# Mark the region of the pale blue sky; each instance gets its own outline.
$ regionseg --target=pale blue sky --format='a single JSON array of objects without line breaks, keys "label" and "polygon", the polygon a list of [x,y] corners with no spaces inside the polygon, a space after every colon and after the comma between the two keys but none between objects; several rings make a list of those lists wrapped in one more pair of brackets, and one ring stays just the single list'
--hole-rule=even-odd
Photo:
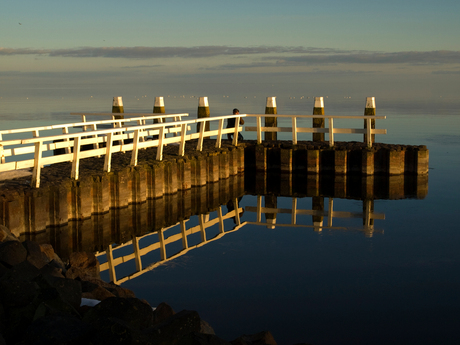
[{"label": "pale blue sky", "polygon": [[350,81],[369,81],[383,77],[387,85],[389,76],[394,76],[395,81],[414,78],[414,83],[433,77],[433,85],[449,84],[451,89],[458,89],[460,76],[460,4],[459,0],[419,1],[324,0],[320,1],[296,0],[277,1],[271,0],[196,1],[174,0],[161,2],[144,0],[128,2],[124,1],[4,0],[0,14],[0,83],[10,83],[32,74],[75,73],[73,77],[87,73],[99,73],[122,76],[154,74],[157,78],[214,76],[221,78],[250,75],[254,78],[270,75],[291,75],[294,81],[298,75],[315,81],[322,74],[353,75]]}]

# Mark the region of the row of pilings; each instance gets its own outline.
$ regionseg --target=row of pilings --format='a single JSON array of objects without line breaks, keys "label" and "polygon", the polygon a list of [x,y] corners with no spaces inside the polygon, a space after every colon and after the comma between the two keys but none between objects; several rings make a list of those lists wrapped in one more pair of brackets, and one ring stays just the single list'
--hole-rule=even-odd
[{"label": "row of pilings", "polygon": [[277,141],[267,141],[258,145],[254,142],[247,142],[245,153],[245,170],[266,171],[275,171],[285,173],[294,173],[315,174],[332,173],[338,175],[356,174],[364,176],[377,175],[402,175],[406,174],[421,175],[428,175],[429,163],[429,152],[425,146],[396,145],[376,143],[369,149],[364,143],[354,142],[336,142],[334,147],[329,147],[327,142],[299,142],[298,145],[293,145],[289,142]]}]

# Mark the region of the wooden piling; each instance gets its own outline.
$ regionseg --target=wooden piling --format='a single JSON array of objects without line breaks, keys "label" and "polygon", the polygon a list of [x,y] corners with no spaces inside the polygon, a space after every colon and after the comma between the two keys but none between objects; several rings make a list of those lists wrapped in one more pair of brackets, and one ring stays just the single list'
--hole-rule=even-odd
[{"label": "wooden piling", "polygon": [[[265,114],[277,114],[276,97],[267,97],[266,103]],[[265,117],[265,127],[277,127],[277,117]],[[277,133],[275,132],[265,132],[265,140],[277,140]]]},{"label": "wooden piling", "polygon": [[[313,115],[325,115],[324,106],[324,102],[323,97],[314,97],[314,102]],[[323,118],[314,118],[313,121],[313,128],[325,128],[325,119]],[[313,133],[313,140],[314,142],[323,141],[325,140],[325,134],[323,133]]]},{"label": "wooden piling", "polygon": [[[112,109],[112,113],[124,113],[124,110],[122,98],[123,97],[119,96],[117,97],[113,97]],[[117,119],[122,119],[125,117],[122,115],[115,115],[114,118]]]},{"label": "wooden piling", "polygon": [[[366,102],[364,114],[366,116],[375,116],[376,114],[375,97],[366,97]],[[371,120],[371,129],[375,129],[375,120]],[[371,142],[374,143],[375,141],[375,134],[371,134]],[[368,121],[364,120],[364,127],[366,130],[367,126],[367,122]],[[364,141],[366,144],[367,140],[367,136],[368,135],[364,134]]]},{"label": "wooden piling", "polygon": [[[197,113],[197,118],[209,118],[210,116],[210,112],[208,100],[208,97],[199,97],[199,101]],[[209,131],[210,129],[210,122],[208,121],[205,126],[205,131]],[[199,134],[201,126],[201,123],[197,123],[197,131]]]}]

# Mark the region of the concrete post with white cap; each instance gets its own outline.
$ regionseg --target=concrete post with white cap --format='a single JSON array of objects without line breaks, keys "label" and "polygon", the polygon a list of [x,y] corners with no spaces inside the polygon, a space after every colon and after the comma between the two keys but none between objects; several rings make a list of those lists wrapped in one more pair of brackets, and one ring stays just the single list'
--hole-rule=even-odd
[{"label": "concrete post with white cap", "polygon": [[[155,97],[154,105],[153,109],[153,113],[157,114],[158,113],[165,113],[164,97]],[[156,119],[155,118],[154,123],[158,123],[159,121],[160,120]]]},{"label": "concrete post with white cap", "polygon": [[[124,113],[123,103],[121,95],[117,97],[113,97],[112,109],[112,113]],[[113,117],[116,119],[122,119],[125,117],[122,115],[117,115]]]},{"label": "concrete post with white cap", "polygon": [[[325,115],[324,108],[324,102],[323,97],[314,97],[314,102],[313,115]],[[314,118],[313,121],[313,128],[325,128],[325,119],[323,118]],[[313,133],[313,140],[314,142],[323,141],[325,140],[325,134],[323,133]]]},{"label": "concrete post with white cap", "polygon": [[[199,97],[199,101],[197,113],[197,118],[203,118],[210,117],[210,112],[208,100],[208,97]],[[210,129],[210,122],[208,121],[205,126],[205,131],[209,131]],[[200,130],[201,125],[199,122],[197,125],[197,132],[201,131]]]},{"label": "concrete post with white cap", "polygon": [[[265,114],[277,114],[276,97],[267,97],[266,105]],[[277,117],[265,117],[265,127],[277,127]],[[277,140],[277,133],[275,132],[265,132],[265,140]]]},{"label": "concrete post with white cap", "polygon": [[[364,114],[366,116],[375,116],[376,114],[375,97],[366,97],[366,102]],[[371,120],[371,129],[375,129],[375,120]],[[371,142],[374,143],[375,141],[375,134],[371,134]],[[364,120],[364,128],[367,129],[367,122],[368,121]],[[364,141],[366,144],[367,140],[367,136],[368,135],[364,134]]]}]

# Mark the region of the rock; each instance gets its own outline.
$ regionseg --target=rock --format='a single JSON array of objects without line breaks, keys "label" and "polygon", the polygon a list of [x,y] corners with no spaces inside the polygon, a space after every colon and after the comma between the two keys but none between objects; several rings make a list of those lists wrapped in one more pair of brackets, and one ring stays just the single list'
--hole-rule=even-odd
[{"label": "rock", "polygon": [[232,341],[231,342],[232,345],[277,345],[277,344],[271,333],[268,331],[263,331],[253,335],[244,335]]},{"label": "rock", "polygon": [[176,344],[181,345],[230,345],[232,344],[220,338],[213,334],[209,334],[195,333],[195,332],[187,335],[179,339],[178,343]]},{"label": "rock", "polygon": [[0,242],[16,241],[19,242],[19,239],[13,234],[12,234],[8,228],[2,225],[0,225]]},{"label": "rock", "polygon": [[[99,299],[100,300],[110,297],[135,298],[135,294],[131,290],[123,288],[115,284],[105,282],[100,279],[91,278],[88,280],[82,280],[82,291],[85,293],[93,294],[95,299]],[[108,294],[103,292],[100,288],[107,290]],[[96,298],[96,295],[101,296]],[[101,297],[105,295],[105,298]],[[97,289],[97,291],[93,291]]]},{"label": "rock", "polygon": [[201,328],[200,333],[207,334],[215,335],[215,332],[213,328],[211,327],[209,323],[203,320],[201,320]]},{"label": "rock", "polygon": [[40,269],[40,273],[43,275],[48,275],[57,277],[61,278],[65,278],[63,274],[62,273],[62,268],[60,268],[58,264],[57,266],[54,260],[44,266]]},{"label": "rock", "polygon": [[81,284],[79,281],[62,278],[51,276],[39,276],[36,280],[42,290],[43,289],[51,288],[57,291],[61,299],[70,305],[75,309],[77,309],[80,307],[82,294]]},{"label": "rock", "polygon": [[90,292],[84,292],[81,297],[102,301],[108,298],[113,297],[118,297],[103,287],[98,286]]},{"label": "rock", "polygon": [[84,315],[83,320],[87,323],[93,325],[97,328],[97,325],[107,318],[116,319],[120,320],[130,327],[135,330],[141,330],[150,327],[153,323],[153,312],[151,307],[140,300],[135,298],[124,298],[112,297],[104,300],[91,309]]},{"label": "rock", "polygon": [[152,343],[162,345],[171,345],[178,344],[181,338],[194,332],[199,334],[201,327],[200,317],[196,311],[183,310],[167,319],[167,320],[144,331],[145,334]]},{"label": "rock", "polygon": [[61,268],[62,272],[65,273],[66,271],[65,265],[63,262],[54,251],[54,250],[51,245],[47,244],[41,244],[40,247],[41,251],[47,256],[50,261],[50,262],[54,262],[54,265],[59,268]]},{"label": "rock", "polygon": [[175,313],[173,309],[167,303],[163,302],[156,307],[156,308],[153,313],[154,315],[154,324],[157,324],[165,321],[169,318],[173,316]]},{"label": "rock", "polygon": [[27,251],[27,260],[36,267],[40,269],[50,262],[50,260],[41,250],[40,246],[36,242],[26,240],[26,241],[22,242],[22,244]]},{"label": "rock", "polygon": [[9,241],[0,243],[0,262],[7,267],[11,267],[21,263],[26,260],[27,256],[27,251],[21,243],[17,241]]},{"label": "rock", "polygon": [[49,315],[38,319],[31,324],[25,331],[24,344],[50,345],[71,344],[88,344],[92,329],[90,326],[81,321],[78,317],[70,315]]},{"label": "rock", "polygon": [[1,290],[0,298],[2,301],[4,306],[13,307],[25,306],[32,302],[38,294],[39,286],[32,280],[39,275],[39,270],[28,262],[26,261],[17,265],[12,269],[8,270],[0,279],[0,292]]},{"label": "rock", "polygon": [[71,279],[75,279],[79,278],[81,280],[100,279],[99,263],[96,257],[93,253],[79,252],[75,252],[70,255],[69,262],[70,267],[65,274],[67,278]]}]

